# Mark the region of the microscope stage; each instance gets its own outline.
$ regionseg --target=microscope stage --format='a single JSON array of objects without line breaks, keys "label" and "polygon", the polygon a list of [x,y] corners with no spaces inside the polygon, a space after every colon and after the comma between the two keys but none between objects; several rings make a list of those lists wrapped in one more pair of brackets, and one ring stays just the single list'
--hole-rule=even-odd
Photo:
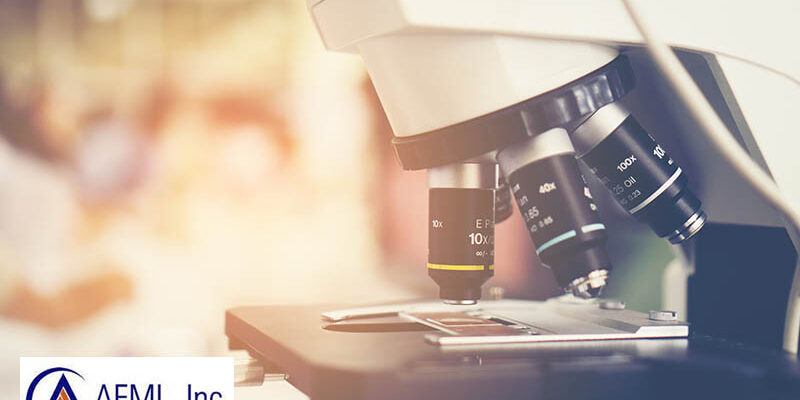
[{"label": "microscope stage", "polygon": [[476,306],[445,306],[438,303],[420,303],[345,309],[340,306],[285,306],[241,307],[226,312],[226,332],[233,347],[244,349],[266,364],[280,367],[293,385],[313,399],[506,399],[523,398],[527,399],[572,397],[628,399],[649,398],[800,398],[800,366],[797,359],[776,351],[750,347],[698,335],[687,337],[689,325],[676,321],[650,321],[647,315],[631,311],[600,309],[596,304],[502,300],[481,302]]}]

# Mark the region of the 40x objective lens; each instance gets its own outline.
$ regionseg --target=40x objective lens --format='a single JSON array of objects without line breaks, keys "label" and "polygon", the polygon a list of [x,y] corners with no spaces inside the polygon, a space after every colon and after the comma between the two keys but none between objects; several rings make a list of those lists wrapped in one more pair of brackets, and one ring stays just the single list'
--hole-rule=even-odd
[{"label": "40x objective lens", "polygon": [[565,129],[556,128],[504,149],[497,155],[497,159],[513,193],[539,257],[543,263],[550,268],[561,287],[580,297],[589,298],[598,296],[605,285],[611,265],[603,247],[606,240],[606,230],[600,219],[590,193],[579,171],[574,155],[574,149]]},{"label": "40x objective lens", "polygon": [[481,286],[494,274],[494,239],[495,189],[498,183],[499,167],[493,163],[462,163],[433,168],[428,171],[429,187],[429,247],[428,270],[429,276],[439,285],[441,298],[448,304],[474,304],[481,296]]},{"label": "40x objective lens", "polygon": [[699,200],[688,188],[688,179],[685,173],[657,142],[639,124],[622,106],[615,102],[601,108],[573,132],[572,139],[578,156],[613,194],[618,202],[632,215],[652,228],[659,237],[667,237],[671,243],[679,243],[691,237],[701,229],[706,219]]}]

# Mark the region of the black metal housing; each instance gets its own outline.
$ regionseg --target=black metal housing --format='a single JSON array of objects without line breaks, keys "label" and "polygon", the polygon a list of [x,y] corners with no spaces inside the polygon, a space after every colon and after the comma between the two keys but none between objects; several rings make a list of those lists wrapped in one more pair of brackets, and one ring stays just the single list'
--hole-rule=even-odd
[{"label": "black metal housing", "polygon": [[432,131],[407,137],[394,137],[393,143],[398,159],[405,170],[419,170],[447,164],[475,157],[492,151],[501,149],[515,142],[557,127],[565,126],[589,115],[601,107],[620,99],[634,87],[635,79],[627,57],[619,56],[604,66],[572,82],[553,90],[497,111],[460,123]]}]

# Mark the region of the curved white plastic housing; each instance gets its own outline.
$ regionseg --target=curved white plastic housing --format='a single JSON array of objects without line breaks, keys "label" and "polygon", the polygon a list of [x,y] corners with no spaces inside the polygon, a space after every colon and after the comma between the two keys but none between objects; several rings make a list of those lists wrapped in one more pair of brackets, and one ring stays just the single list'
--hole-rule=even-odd
[{"label": "curved white plastic housing", "polygon": [[[516,103],[566,83],[604,64],[615,55],[615,46],[641,45],[642,38],[620,0],[307,0],[319,33],[328,49],[362,54],[397,136],[415,135],[475,118]],[[652,30],[672,47],[714,55],[723,76],[753,138],[744,142],[750,154],[762,154],[764,163],[785,195],[800,203],[800,180],[796,179],[800,136],[788,134],[786,130],[797,125],[794,111],[800,97],[800,52],[795,51],[791,39],[798,37],[798,0],[766,0],[759,2],[712,0],[682,0],[660,1],[636,0]],[[732,168],[721,161],[705,136],[695,134],[663,132],[684,135],[676,140],[684,145],[686,157],[692,160],[691,183],[713,222],[784,226],[770,208],[756,208],[756,193],[736,191],[736,185],[719,182],[740,182]],[[663,100],[674,102],[666,91]]]},{"label": "curved white plastic housing", "polygon": [[[308,6],[327,49],[356,52],[355,45],[365,39],[382,35],[439,32],[463,32],[566,40],[610,44],[641,44],[642,37],[632,22],[621,0],[327,0],[308,0]],[[648,24],[672,46],[741,59],[766,67],[797,80],[800,76],[800,57],[778,42],[797,37],[798,29],[796,22],[799,3],[795,0],[765,0],[758,2],[720,0],[645,1],[638,5],[648,18]]]},{"label": "curved white plastic housing", "polygon": [[[604,52],[612,53],[612,46],[641,43],[642,39],[620,0],[306,0],[326,48],[361,53],[397,136],[414,135],[483,115],[563,84],[603,64]],[[643,1],[641,5],[652,25],[672,46],[722,55],[759,65],[797,81],[800,57],[783,47],[769,44],[780,38],[796,37],[797,0],[771,0],[760,3],[713,0],[674,0],[670,1]],[[751,30],[754,13],[767,9],[770,22]],[[577,41],[593,45],[576,45]]]},{"label": "curved white plastic housing", "polygon": [[366,39],[357,44],[396,136],[409,136],[445,127],[490,113],[559,87],[597,69],[612,60],[618,54],[615,49],[601,45],[484,34],[450,33],[433,33],[427,34],[387,35]]}]

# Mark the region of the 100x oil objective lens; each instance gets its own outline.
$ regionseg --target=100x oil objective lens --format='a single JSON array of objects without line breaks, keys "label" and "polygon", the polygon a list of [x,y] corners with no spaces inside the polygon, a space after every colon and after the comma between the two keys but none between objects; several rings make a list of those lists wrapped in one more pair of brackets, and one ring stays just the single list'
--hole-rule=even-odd
[{"label": "100x oil objective lens", "polygon": [[429,249],[428,268],[429,276],[439,285],[441,298],[448,304],[475,304],[481,296],[481,286],[494,274],[494,239],[495,189],[498,183],[499,167],[494,163],[462,163],[433,168],[428,171],[429,191]]},{"label": "100x oil objective lens", "polygon": [[605,226],[600,220],[596,207],[579,171],[574,155],[574,149],[565,129],[556,128],[506,148],[498,153],[497,159],[507,179],[541,261],[550,268],[561,287],[580,297],[589,298],[598,296],[605,285],[611,265],[603,247],[606,240]]},{"label": "100x oil objective lens", "polygon": [[706,218],[699,200],[688,188],[688,179],[685,173],[657,142],[643,129],[630,113],[617,103],[611,103],[601,108],[574,131],[572,139],[578,156],[613,194],[616,199],[628,212],[641,221],[649,224],[658,236],[667,238],[672,243],[679,243],[695,235],[704,225]]}]

